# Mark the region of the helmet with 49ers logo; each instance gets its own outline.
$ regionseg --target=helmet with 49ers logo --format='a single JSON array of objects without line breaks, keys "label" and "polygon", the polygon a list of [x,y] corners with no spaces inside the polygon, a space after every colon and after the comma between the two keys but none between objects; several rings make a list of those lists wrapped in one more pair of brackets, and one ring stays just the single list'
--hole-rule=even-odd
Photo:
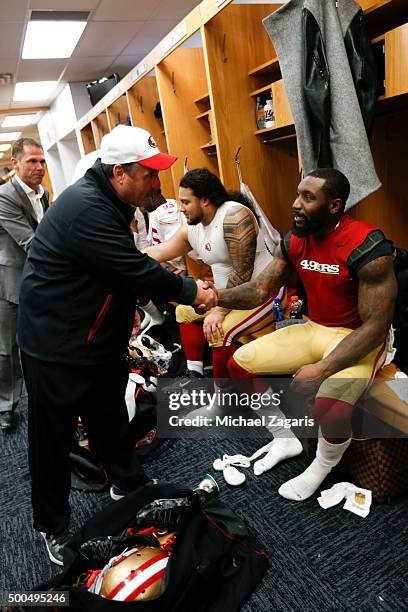
[{"label": "helmet with 49ers logo", "polygon": [[164,573],[170,556],[161,547],[145,547],[141,546],[129,550],[110,560],[98,577],[97,584],[92,591],[106,598],[119,601],[151,600],[156,599],[163,593]]}]

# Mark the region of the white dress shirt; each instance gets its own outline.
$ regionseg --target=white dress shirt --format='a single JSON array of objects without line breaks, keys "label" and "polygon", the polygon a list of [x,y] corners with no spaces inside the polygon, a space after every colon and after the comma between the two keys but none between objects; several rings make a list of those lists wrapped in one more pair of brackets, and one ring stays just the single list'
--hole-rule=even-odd
[{"label": "white dress shirt", "polygon": [[38,224],[42,220],[44,212],[43,207],[41,201],[40,201],[44,193],[44,189],[41,184],[38,187],[38,191],[36,192],[30,187],[23,182],[16,174],[15,177],[18,182],[28,197],[33,207]]}]

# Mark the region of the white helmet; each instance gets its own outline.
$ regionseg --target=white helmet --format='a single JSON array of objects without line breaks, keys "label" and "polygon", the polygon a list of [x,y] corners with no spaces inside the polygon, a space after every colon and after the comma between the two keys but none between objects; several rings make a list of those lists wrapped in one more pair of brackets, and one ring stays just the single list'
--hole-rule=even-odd
[{"label": "white helmet", "polygon": [[157,372],[151,372],[152,375],[161,375],[166,373],[170,366],[172,358],[172,353],[164,348],[164,346],[149,336],[145,335],[140,335],[136,336],[132,336],[129,341],[128,351],[131,364],[134,368],[144,370],[148,365],[157,367]]}]

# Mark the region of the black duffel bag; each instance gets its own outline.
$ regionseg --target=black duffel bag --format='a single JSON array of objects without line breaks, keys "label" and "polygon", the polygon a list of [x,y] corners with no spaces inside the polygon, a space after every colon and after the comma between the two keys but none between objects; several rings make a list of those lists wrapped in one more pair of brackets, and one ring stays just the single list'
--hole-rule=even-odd
[{"label": "black duffel bag", "polygon": [[[69,610],[81,612],[127,611],[132,612],[231,612],[238,611],[262,579],[269,566],[268,555],[256,536],[250,531],[246,523],[216,497],[208,498],[193,493],[191,489],[169,483],[152,481],[119,501],[111,504],[88,521],[82,529],[75,534],[66,546],[64,557],[64,569],[62,573],[34,590],[65,591],[69,592]],[[89,569],[89,565],[79,551],[81,544],[102,536],[117,536],[134,523],[134,517],[139,510],[154,500],[186,497],[192,502],[178,526],[175,544],[165,571],[164,592],[155,600],[126,602],[114,601],[73,586],[81,574]],[[62,612],[67,609],[56,604],[54,609]],[[25,606],[9,610],[25,610],[30,609]]]}]

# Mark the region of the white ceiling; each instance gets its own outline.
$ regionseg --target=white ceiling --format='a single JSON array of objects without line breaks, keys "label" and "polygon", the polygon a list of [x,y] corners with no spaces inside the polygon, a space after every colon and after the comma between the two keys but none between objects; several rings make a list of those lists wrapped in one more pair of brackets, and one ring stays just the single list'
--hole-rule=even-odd
[{"label": "white ceiling", "polygon": [[[128,72],[185,16],[200,3],[200,0],[0,0],[0,73],[11,73],[13,77],[13,84],[9,85],[0,84],[0,110],[48,105],[53,98],[41,102],[13,102],[14,82],[21,81],[56,80],[62,84],[75,81],[88,81],[117,72],[122,77]],[[42,10],[90,11],[87,25],[71,57],[66,59],[21,60],[21,53],[27,23],[33,9]],[[32,128],[22,128],[23,135],[32,134]],[[61,88],[54,92],[53,97],[59,93]],[[0,127],[0,132],[8,131]]]}]

